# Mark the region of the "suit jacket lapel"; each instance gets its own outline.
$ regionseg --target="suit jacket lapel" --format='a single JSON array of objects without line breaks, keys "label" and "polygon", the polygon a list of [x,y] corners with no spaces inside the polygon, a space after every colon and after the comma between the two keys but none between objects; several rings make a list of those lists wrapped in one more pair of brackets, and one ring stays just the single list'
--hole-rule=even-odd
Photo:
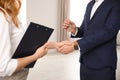
[{"label": "suit jacket lapel", "polygon": [[90,20],[90,15],[92,7],[94,3],[94,1],[92,1],[88,4],[85,15],[85,20],[86,24],[88,24]]},{"label": "suit jacket lapel", "polygon": [[[99,11],[103,11],[103,16],[104,14],[104,10],[105,12],[104,8],[107,7],[110,9],[112,6],[109,6],[109,2],[105,1],[98,7],[98,8],[95,12],[93,16],[89,22],[89,23],[93,21],[92,20],[96,17],[99,12]],[[106,3],[107,3],[107,4],[106,5]],[[114,5],[114,4],[113,3],[113,5]],[[102,13],[101,12],[101,14],[102,14]]]},{"label": "suit jacket lapel", "polygon": [[102,8],[103,7],[105,6],[104,1],[98,8],[95,12],[90,21],[92,21],[92,20],[99,12]]}]

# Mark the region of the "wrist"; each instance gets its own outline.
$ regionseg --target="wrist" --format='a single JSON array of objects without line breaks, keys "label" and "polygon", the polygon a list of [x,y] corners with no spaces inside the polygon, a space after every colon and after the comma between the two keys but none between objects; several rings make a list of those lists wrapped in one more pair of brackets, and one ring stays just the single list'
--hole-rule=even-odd
[{"label": "wrist", "polygon": [[37,51],[36,53],[32,55],[36,61],[39,57],[38,56],[38,55]]},{"label": "wrist", "polygon": [[76,33],[76,26],[71,33],[74,34]]},{"label": "wrist", "polygon": [[33,55],[33,56],[36,60],[42,57],[42,55],[39,55],[40,53],[36,51]]}]

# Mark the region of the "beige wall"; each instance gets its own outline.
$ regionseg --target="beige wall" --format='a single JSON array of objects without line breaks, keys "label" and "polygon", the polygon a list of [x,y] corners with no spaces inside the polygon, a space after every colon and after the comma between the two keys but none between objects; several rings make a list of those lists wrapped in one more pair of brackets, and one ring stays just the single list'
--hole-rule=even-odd
[{"label": "beige wall", "polygon": [[56,37],[57,37],[56,33],[57,23],[57,0],[27,0],[27,24],[29,24],[29,22],[33,21],[39,23],[43,25],[45,25],[49,27],[56,29],[55,30],[50,39],[51,40],[52,40],[56,41]]}]

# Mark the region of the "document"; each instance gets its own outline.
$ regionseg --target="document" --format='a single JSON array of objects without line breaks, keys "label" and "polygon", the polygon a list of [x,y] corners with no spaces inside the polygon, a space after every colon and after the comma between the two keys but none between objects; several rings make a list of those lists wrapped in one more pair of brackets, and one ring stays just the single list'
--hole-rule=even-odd
[{"label": "document", "polygon": [[[18,46],[13,56],[13,58],[20,58],[24,57],[29,56],[35,53],[36,50],[47,42],[52,33],[53,33],[54,29],[51,28],[43,25],[37,24],[39,23],[31,22],[28,27],[28,28],[25,33]],[[33,68],[33,66],[34,66],[36,61],[32,63],[25,67],[26,68]]]}]

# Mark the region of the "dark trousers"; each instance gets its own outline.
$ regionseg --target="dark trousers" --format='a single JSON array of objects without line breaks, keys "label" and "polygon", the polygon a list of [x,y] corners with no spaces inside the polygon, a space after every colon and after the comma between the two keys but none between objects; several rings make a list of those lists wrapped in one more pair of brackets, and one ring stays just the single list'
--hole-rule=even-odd
[{"label": "dark trousers", "polygon": [[87,67],[83,64],[81,64],[80,73],[80,80],[116,80],[116,70],[112,69],[111,67],[107,67],[99,69],[92,69]]}]

